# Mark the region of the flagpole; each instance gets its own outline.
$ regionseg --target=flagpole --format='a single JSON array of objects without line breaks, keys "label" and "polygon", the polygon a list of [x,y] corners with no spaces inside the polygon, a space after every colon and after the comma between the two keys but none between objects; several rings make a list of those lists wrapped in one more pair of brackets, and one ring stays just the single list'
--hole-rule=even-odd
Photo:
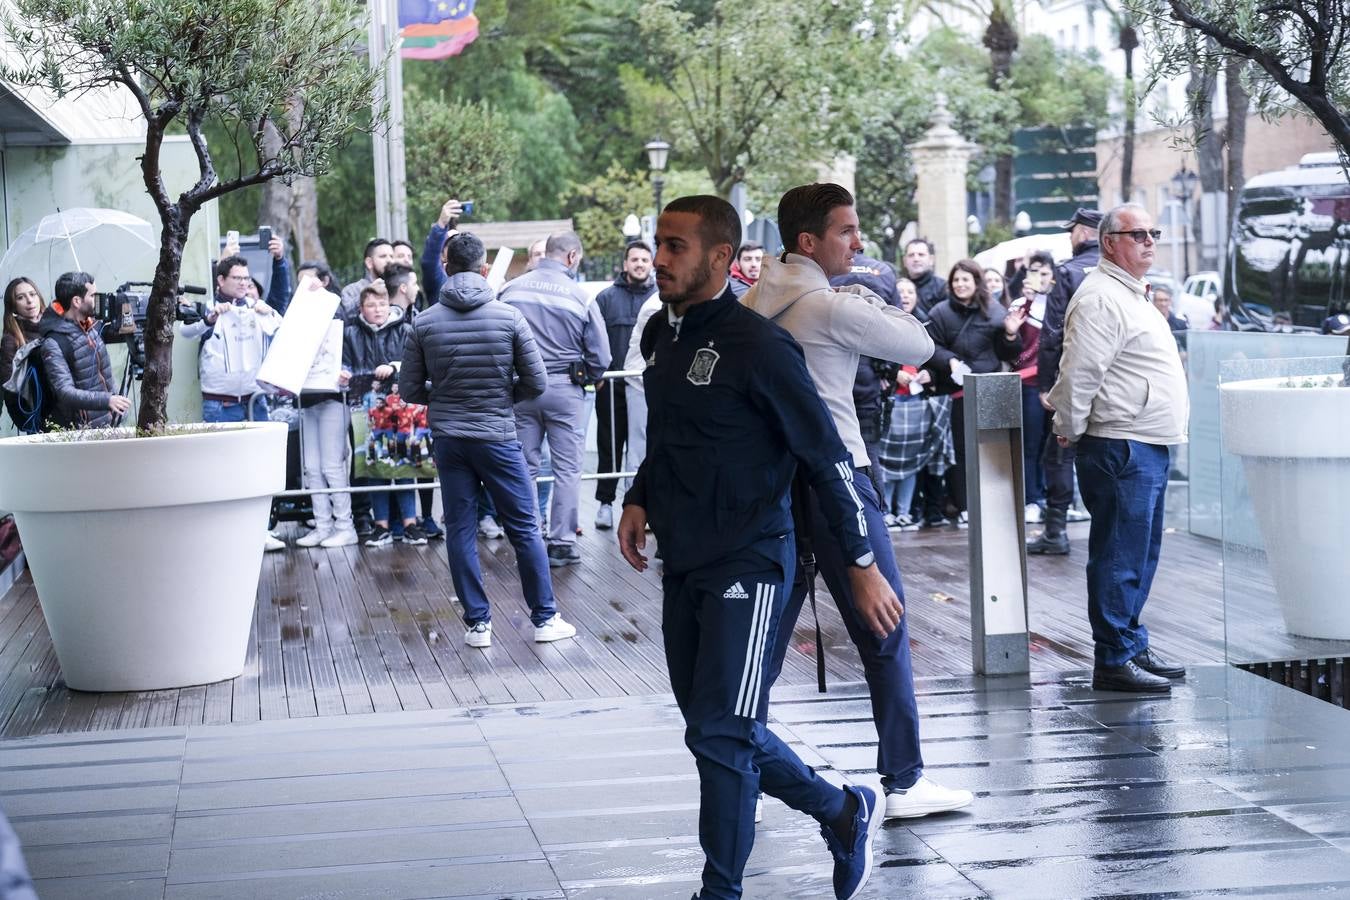
[{"label": "flagpole", "polygon": [[397,0],[386,0],[387,46],[395,49],[386,72],[388,89],[390,117],[388,159],[391,202],[391,224],[387,236],[391,239],[409,240],[406,187],[406,165],[404,131],[403,74],[403,65]]},{"label": "flagpole", "polygon": [[374,100],[376,111],[383,105],[387,113],[384,123],[372,136],[374,163],[376,234],[390,240],[408,238],[402,76],[402,60],[397,48],[399,40],[397,0],[371,0],[369,7],[368,39],[370,64],[377,65],[387,57],[389,63],[376,86]]}]

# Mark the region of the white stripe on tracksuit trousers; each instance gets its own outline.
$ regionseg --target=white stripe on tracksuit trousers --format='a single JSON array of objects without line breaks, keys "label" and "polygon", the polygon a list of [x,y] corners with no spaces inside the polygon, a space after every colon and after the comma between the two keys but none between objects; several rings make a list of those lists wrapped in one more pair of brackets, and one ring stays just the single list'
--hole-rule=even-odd
[{"label": "white stripe on tracksuit trousers", "polygon": [[735,710],[736,715],[751,718],[755,717],[762,690],[763,665],[777,585],[757,584],[752,618],[747,640],[746,657]]}]

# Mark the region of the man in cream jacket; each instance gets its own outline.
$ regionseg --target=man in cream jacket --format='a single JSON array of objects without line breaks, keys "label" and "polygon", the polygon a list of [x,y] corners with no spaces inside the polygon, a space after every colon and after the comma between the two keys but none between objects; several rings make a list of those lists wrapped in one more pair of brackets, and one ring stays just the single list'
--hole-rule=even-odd
[{"label": "man in cream jacket", "polygon": [[1152,265],[1159,233],[1144,207],[1129,203],[1107,212],[1100,226],[1101,264],[1078,288],[1067,309],[1060,374],[1048,398],[1055,411],[1054,430],[1062,447],[1076,443],[1076,467],[1081,495],[1092,517],[1087,568],[1088,608],[1095,646],[1093,689],[1149,693],[1169,692],[1171,679],[1184,677],[1185,669],[1162,660],[1149,646],[1148,630],[1139,622],[1159,560],[1169,459],[1167,446],[1186,442],[1189,410],[1187,387],[1176,343],[1165,319],[1154,310],[1144,277]]},{"label": "man in cream jacket", "polygon": [[[817,562],[863,661],[879,738],[878,769],[886,792],[886,817],[916,817],[963,807],[973,802],[971,792],[945,788],[924,776],[906,622],[902,614],[893,629],[864,599],[850,591],[849,567],[877,564],[902,603],[903,591],[883,511],[867,470],[870,464],[852,396],[860,355],[902,364],[921,365],[933,354],[933,343],[924,326],[910,314],[888,304],[861,285],[832,288],[829,279],[849,272],[861,244],[854,200],[847,190],[834,184],[813,184],[794,188],[780,199],[778,221],[787,251],[779,261],[766,259],[759,280],[740,301],[788,331],[803,349],[811,378],[852,458],[851,480],[866,519],[871,550],[861,559],[848,559],[828,529],[814,496],[809,511],[795,510],[795,519],[813,522],[809,532]],[[808,587],[800,569],[780,625],[769,675],[770,685],[780,669]]]}]

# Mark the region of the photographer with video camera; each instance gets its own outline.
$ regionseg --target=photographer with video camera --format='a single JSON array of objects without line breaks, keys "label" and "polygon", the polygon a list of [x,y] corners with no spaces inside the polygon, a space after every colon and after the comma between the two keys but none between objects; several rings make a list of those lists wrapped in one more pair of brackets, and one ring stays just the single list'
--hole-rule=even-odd
[{"label": "photographer with video camera", "polygon": [[83,272],[66,272],[59,277],[55,286],[55,298],[40,320],[39,331],[44,340],[41,349],[45,376],[55,396],[56,403],[52,420],[61,427],[88,428],[108,427],[130,409],[130,399],[115,393],[110,359],[102,335],[102,323],[93,317],[98,303],[93,276]]},{"label": "photographer with video camera", "polygon": [[[259,392],[256,375],[265,355],[268,340],[280,325],[281,318],[271,306],[250,296],[251,280],[247,262],[242,256],[232,255],[219,261],[215,269],[216,281],[215,304],[200,321],[184,325],[181,334],[186,339],[200,339],[199,371],[202,394],[203,422],[242,422],[248,418],[249,399]],[[254,398],[253,419],[267,420],[267,408],[263,396]]]}]

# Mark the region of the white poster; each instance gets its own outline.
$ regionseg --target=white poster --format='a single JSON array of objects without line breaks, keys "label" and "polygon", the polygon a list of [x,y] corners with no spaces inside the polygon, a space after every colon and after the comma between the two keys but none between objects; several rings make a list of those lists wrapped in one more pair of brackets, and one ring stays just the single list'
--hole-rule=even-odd
[{"label": "white poster", "polygon": [[[341,360],[342,322],[333,318],[341,299],[338,295],[324,289],[317,279],[307,275],[302,278],[258,372],[257,381],[266,390],[297,394],[303,389],[336,390]],[[319,376],[324,377],[323,386],[310,381]],[[336,351],[332,348],[334,332],[337,336]],[[331,379],[325,379],[329,370],[333,373]],[[313,372],[322,361],[322,370]]]},{"label": "white poster", "polygon": [[330,320],[329,329],[322,342],[302,386],[302,390],[321,391],[337,391],[339,387],[339,377],[342,367],[343,336],[344,326],[342,320]]}]

